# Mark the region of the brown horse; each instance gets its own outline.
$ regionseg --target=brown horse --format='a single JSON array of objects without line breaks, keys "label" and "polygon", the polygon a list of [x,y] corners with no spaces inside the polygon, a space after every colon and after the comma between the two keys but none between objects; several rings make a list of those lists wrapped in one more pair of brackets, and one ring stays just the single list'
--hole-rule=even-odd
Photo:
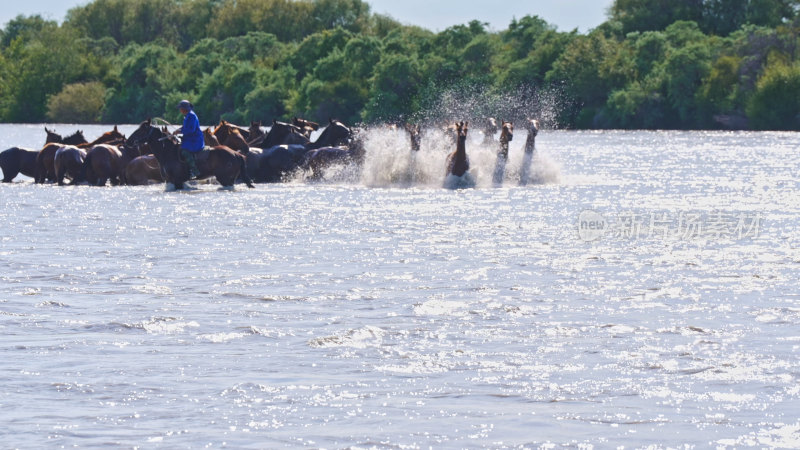
[{"label": "brown horse", "polygon": [[48,143],[37,155],[34,171],[34,176],[35,182],[41,184],[47,181],[56,181],[56,176],[54,162],[56,153],[59,148],[64,145],[84,146],[87,142],[83,135],[82,131],[77,131],[75,134],[63,139],[63,143]]},{"label": "brown horse", "polygon": [[500,138],[500,149],[497,155],[496,165],[493,180],[494,184],[498,186],[502,185],[505,175],[505,171],[508,159],[509,148],[509,144],[513,139],[514,128],[513,123],[502,120],[502,130]]},{"label": "brown horse", "polygon": [[131,161],[125,168],[125,181],[127,185],[136,186],[148,185],[152,183],[160,183],[165,181],[158,161],[153,154],[140,156]]},{"label": "brown horse", "polygon": [[527,185],[530,179],[531,167],[536,148],[534,144],[540,128],[540,122],[536,119],[527,119],[528,130],[528,134],[525,146],[525,150],[520,180],[520,185]]},{"label": "brown horse", "polygon": [[421,147],[421,127],[419,124],[415,124],[405,123],[403,127],[410,137],[411,146],[411,150],[415,152],[420,151]]},{"label": "brown horse", "polygon": [[232,149],[244,155],[246,155],[250,152],[250,148],[245,137],[236,129],[230,131],[227,139],[223,143],[223,145]]},{"label": "brown horse", "polygon": [[[223,187],[232,188],[240,174],[248,187],[253,188],[253,184],[247,173],[247,165],[245,156],[227,147],[219,146],[207,151],[200,152],[195,155],[197,168],[201,171],[198,179],[204,179],[215,177]],[[151,126],[146,141],[150,146],[162,169],[162,173],[168,183],[172,184],[176,190],[183,189],[186,182],[190,179],[189,168],[188,164],[182,159],[180,145],[176,138],[168,133]]]},{"label": "brown horse", "polygon": [[233,149],[245,155],[249,153],[250,147],[246,137],[241,133],[240,128],[224,121],[223,121],[211,135],[216,138],[217,142],[215,146],[209,135],[206,140],[206,145],[212,147],[218,146],[222,145]]},{"label": "brown horse", "polygon": [[457,139],[456,150],[447,157],[446,168],[447,171],[446,176],[453,175],[457,177],[463,177],[470,169],[469,159],[466,153],[466,142],[468,131],[468,123],[462,122],[456,124]]},{"label": "brown horse", "polygon": [[113,144],[117,145],[125,141],[125,136],[119,132],[116,124],[112,130],[103,134],[93,141],[88,143],[78,144],[77,146],[82,148],[89,149],[97,145],[104,144]]},{"label": "brown horse", "polygon": [[205,146],[210,147],[214,147],[220,145],[219,141],[210,128],[206,128],[203,132],[204,138],[204,142]]},{"label": "brown horse", "polygon": [[310,139],[311,138],[311,134],[319,129],[320,125],[317,123],[309,121],[308,120],[296,117],[293,117],[292,124],[299,128],[304,136]]},{"label": "brown horse", "polygon": [[62,146],[56,150],[54,158],[54,167],[56,174],[56,180],[59,186],[63,186],[65,177],[67,177],[71,180],[70,184],[74,185],[84,180],[84,172],[82,170],[86,156],[86,150],[75,146]]},{"label": "brown horse", "polygon": [[141,155],[139,146],[99,144],[93,147],[89,151],[86,158],[84,168],[84,176],[91,186],[105,186],[110,179],[112,185],[126,184],[126,167],[133,160]]},{"label": "brown horse", "polygon": [[213,133],[222,144],[228,139],[229,135],[233,130],[237,130],[246,140],[250,138],[250,133],[249,129],[232,124],[224,120],[223,119]]}]

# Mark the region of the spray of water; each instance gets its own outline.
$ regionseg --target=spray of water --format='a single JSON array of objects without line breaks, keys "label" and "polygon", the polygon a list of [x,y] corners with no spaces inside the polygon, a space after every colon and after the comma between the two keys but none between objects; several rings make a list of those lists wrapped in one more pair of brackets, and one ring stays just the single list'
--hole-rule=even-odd
[{"label": "spray of water", "polygon": [[[533,155],[525,154],[524,148],[527,136],[526,124],[528,118],[537,118],[545,129],[556,129],[558,113],[566,106],[562,101],[563,96],[556,90],[540,91],[525,89],[512,93],[490,93],[477,88],[455,88],[441,91],[436,100],[428,103],[425,109],[409,120],[423,125],[421,149],[417,152],[411,150],[410,136],[405,130],[386,126],[369,127],[360,131],[366,150],[366,159],[361,170],[352,165],[332,167],[325,172],[324,181],[331,183],[360,183],[372,187],[445,187],[449,188],[492,187],[497,161],[497,154],[500,148],[498,131],[491,135],[485,135],[489,117],[514,121],[518,125],[514,138],[510,144],[503,185],[551,184],[560,182],[561,166],[545,148],[537,148]],[[455,150],[455,136],[447,127],[458,121],[467,121],[471,124],[466,147],[472,169],[463,177],[447,177],[445,164],[447,155]]]}]

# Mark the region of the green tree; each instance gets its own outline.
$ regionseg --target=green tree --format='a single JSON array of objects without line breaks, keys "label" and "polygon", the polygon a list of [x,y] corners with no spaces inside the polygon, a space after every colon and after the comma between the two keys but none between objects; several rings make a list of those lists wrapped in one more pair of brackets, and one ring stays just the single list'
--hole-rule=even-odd
[{"label": "green tree", "polygon": [[42,32],[46,29],[52,29],[57,23],[45,20],[39,15],[26,16],[18,15],[17,17],[8,22],[5,28],[0,33],[0,49],[9,47],[13,41],[19,38],[26,42],[33,40]]},{"label": "green tree", "polygon": [[276,70],[264,70],[259,72],[257,86],[244,97],[244,116],[247,121],[259,120],[266,123],[285,117],[290,113],[287,106],[292,95],[292,88],[296,75],[293,69],[287,65]]},{"label": "green tree", "polygon": [[547,73],[546,79],[550,84],[564,85],[564,93],[572,99],[577,108],[565,112],[568,116],[562,119],[568,123],[576,123],[581,127],[589,127],[598,125],[598,114],[612,91],[624,87],[633,77],[635,70],[633,59],[620,44],[599,32],[595,32],[585,36],[579,36],[572,40],[553,65],[553,69]]},{"label": "green tree", "polygon": [[246,120],[240,108],[245,102],[246,95],[256,88],[257,72],[251,63],[247,62],[226,63],[217,68],[209,75],[203,78],[198,88],[197,97],[194,102],[195,108],[202,113],[204,120],[208,122],[216,122],[222,119],[240,123]]},{"label": "green tree", "polygon": [[137,123],[145,118],[164,114],[164,97],[176,89],[178,76],[177,69],[180,59],[174,48],[157,43],[142,44],[130,44],[117,56],[119,71],[107,94],[107,100],[103,116],[105,121],[117,123]]},{"label": "green tree", "polygon": [[4,120],[19,122],[40,122],[45,119],[46,103],[50,95],[60,92],[65,84],[80,80],[86,74],[85,53],[76,36],[71,30],[57,27],[54,23],[49,23],[37,34],[35,39],[27,40],[23,38],[16,38],[4,52],[6,63],[6,91]]},{"label": "green tree", "polygon": [[710,56],[708,47],[700,43],[696,43],[672,52],[665,63],[666,89],[666,96],[670,105],[676,113],[679,121],[678,127],[698,127],[696,100],[697,93],[710,70]]},{"label": "green tree", "polygon": [[672,23],[681,20],[700,22],[703,16],[703,0],[615,0],[610,9],[610,16],[613,21],[619,22],[622,26],[624,34],[637,31],[656,31],[663,30]]},{"label": "green tree", "polygon": [[375,69],[375,73],[370,91],[370,99],[364,111],[364,118],[367,122],[386,121],[393,121],[405,117],[411,117],[417,110],[417,97],[422,79],[419,62],[415,59],[401,54],[388,54],[383,57]]},{"label": "green tree", "polygon": [[800,64],[788,65],[779,61],[774,61],[766,69],[764,73],[758,81],[756,89],[749,101],[747,108],[747,114],[754,129],[762,130],[800,130]]},{"label": "green tree", "polygon": [[701,110],[705,125],[710,125],[714,114],[728,114],[736,112],[741,107],[739,75],[742,59],[735,56],[722,56],[713,65],[708,76],[704,79],[698,94],[698,106]]},{"label": "green tree", "polygon": [[797,15],[797,8],[800,3],[796,0],[705,0],[703,21],[705,32],[721,35],[727,35],[747,24],[770,27],[776,27],[785,21],[793,20]]},{"label": "green tree", "polygon": [[67,84],[61,92],[51,97],[47,103],[47,118],[53,122],[64,123],[98,123],[105,100],[105,86],[99,82]]}]

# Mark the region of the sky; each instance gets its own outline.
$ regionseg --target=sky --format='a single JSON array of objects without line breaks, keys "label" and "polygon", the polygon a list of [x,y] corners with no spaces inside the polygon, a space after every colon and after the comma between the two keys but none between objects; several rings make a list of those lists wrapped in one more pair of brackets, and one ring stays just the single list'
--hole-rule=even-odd
[{"label": "sky", "polygon": [[[374,12],[387,14],[403,23],[422,26],[436,31],[440,31],[452,25],[463,24],[476,19],[489,23],[494,30],[504,30],[514,17],[520,18],[526,15],[538,15],[556,26],[562,31],[569,31],[577,27],[582,33],[604,22],[607,8],[611,5],[612,0],[505,0],[501,1],[471,0],[367,0],[372,6]],[[62,21],[69,8],[88,3],[88,0],[26,0],[22,2],[6,2],[14,5],[0,8],[0,25],[4,26],[10,20],[20,14],[28,15],[40,14],[47,19]]]}]

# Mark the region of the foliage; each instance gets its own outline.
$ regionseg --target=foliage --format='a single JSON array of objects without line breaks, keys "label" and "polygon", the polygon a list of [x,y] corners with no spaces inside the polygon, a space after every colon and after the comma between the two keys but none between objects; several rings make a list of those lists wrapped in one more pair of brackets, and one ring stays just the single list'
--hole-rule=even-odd
[{"label": "foliage", "polygon": [[615,0],[609,11],[609,20],[587,34],[560,31],[537,15],[514,19],[505,30],[494,31],[477,19],[436,33],[371,12],[366,0],[95,0],[71,10],[62,25],[38,16],[18,16],[0,30],[0,121],[24,122],[50,120],[127,122],[136,123],[148,117],[162,117],[175,123],[181,119],[174,106],[183,98],[192,100],[204,124],[226,119],[245,124],[252,120],[269,121],[299,114],[324,123],[331,116],[349,123],[451,118],[457,115],[522,117],[545,113],[560,126],[613,128],[704,128],[749,123],[757,129],[798,129],[799,0]]},{"label": "foliage", "polygon": [[763,130],[800,130],[800,64],[788,65],[779,61],[775,61],[768,66],[763,75],[758,81],[756,90],[749,102],[747,109],[753,128]]},{"label": "foliage", "polygon": [[67,84],[62,91],[49,99],[47,105],[47,116],[49,120],[59,123],[97,123],[100,118],[105,98],[105,86],[99,82]]}]

